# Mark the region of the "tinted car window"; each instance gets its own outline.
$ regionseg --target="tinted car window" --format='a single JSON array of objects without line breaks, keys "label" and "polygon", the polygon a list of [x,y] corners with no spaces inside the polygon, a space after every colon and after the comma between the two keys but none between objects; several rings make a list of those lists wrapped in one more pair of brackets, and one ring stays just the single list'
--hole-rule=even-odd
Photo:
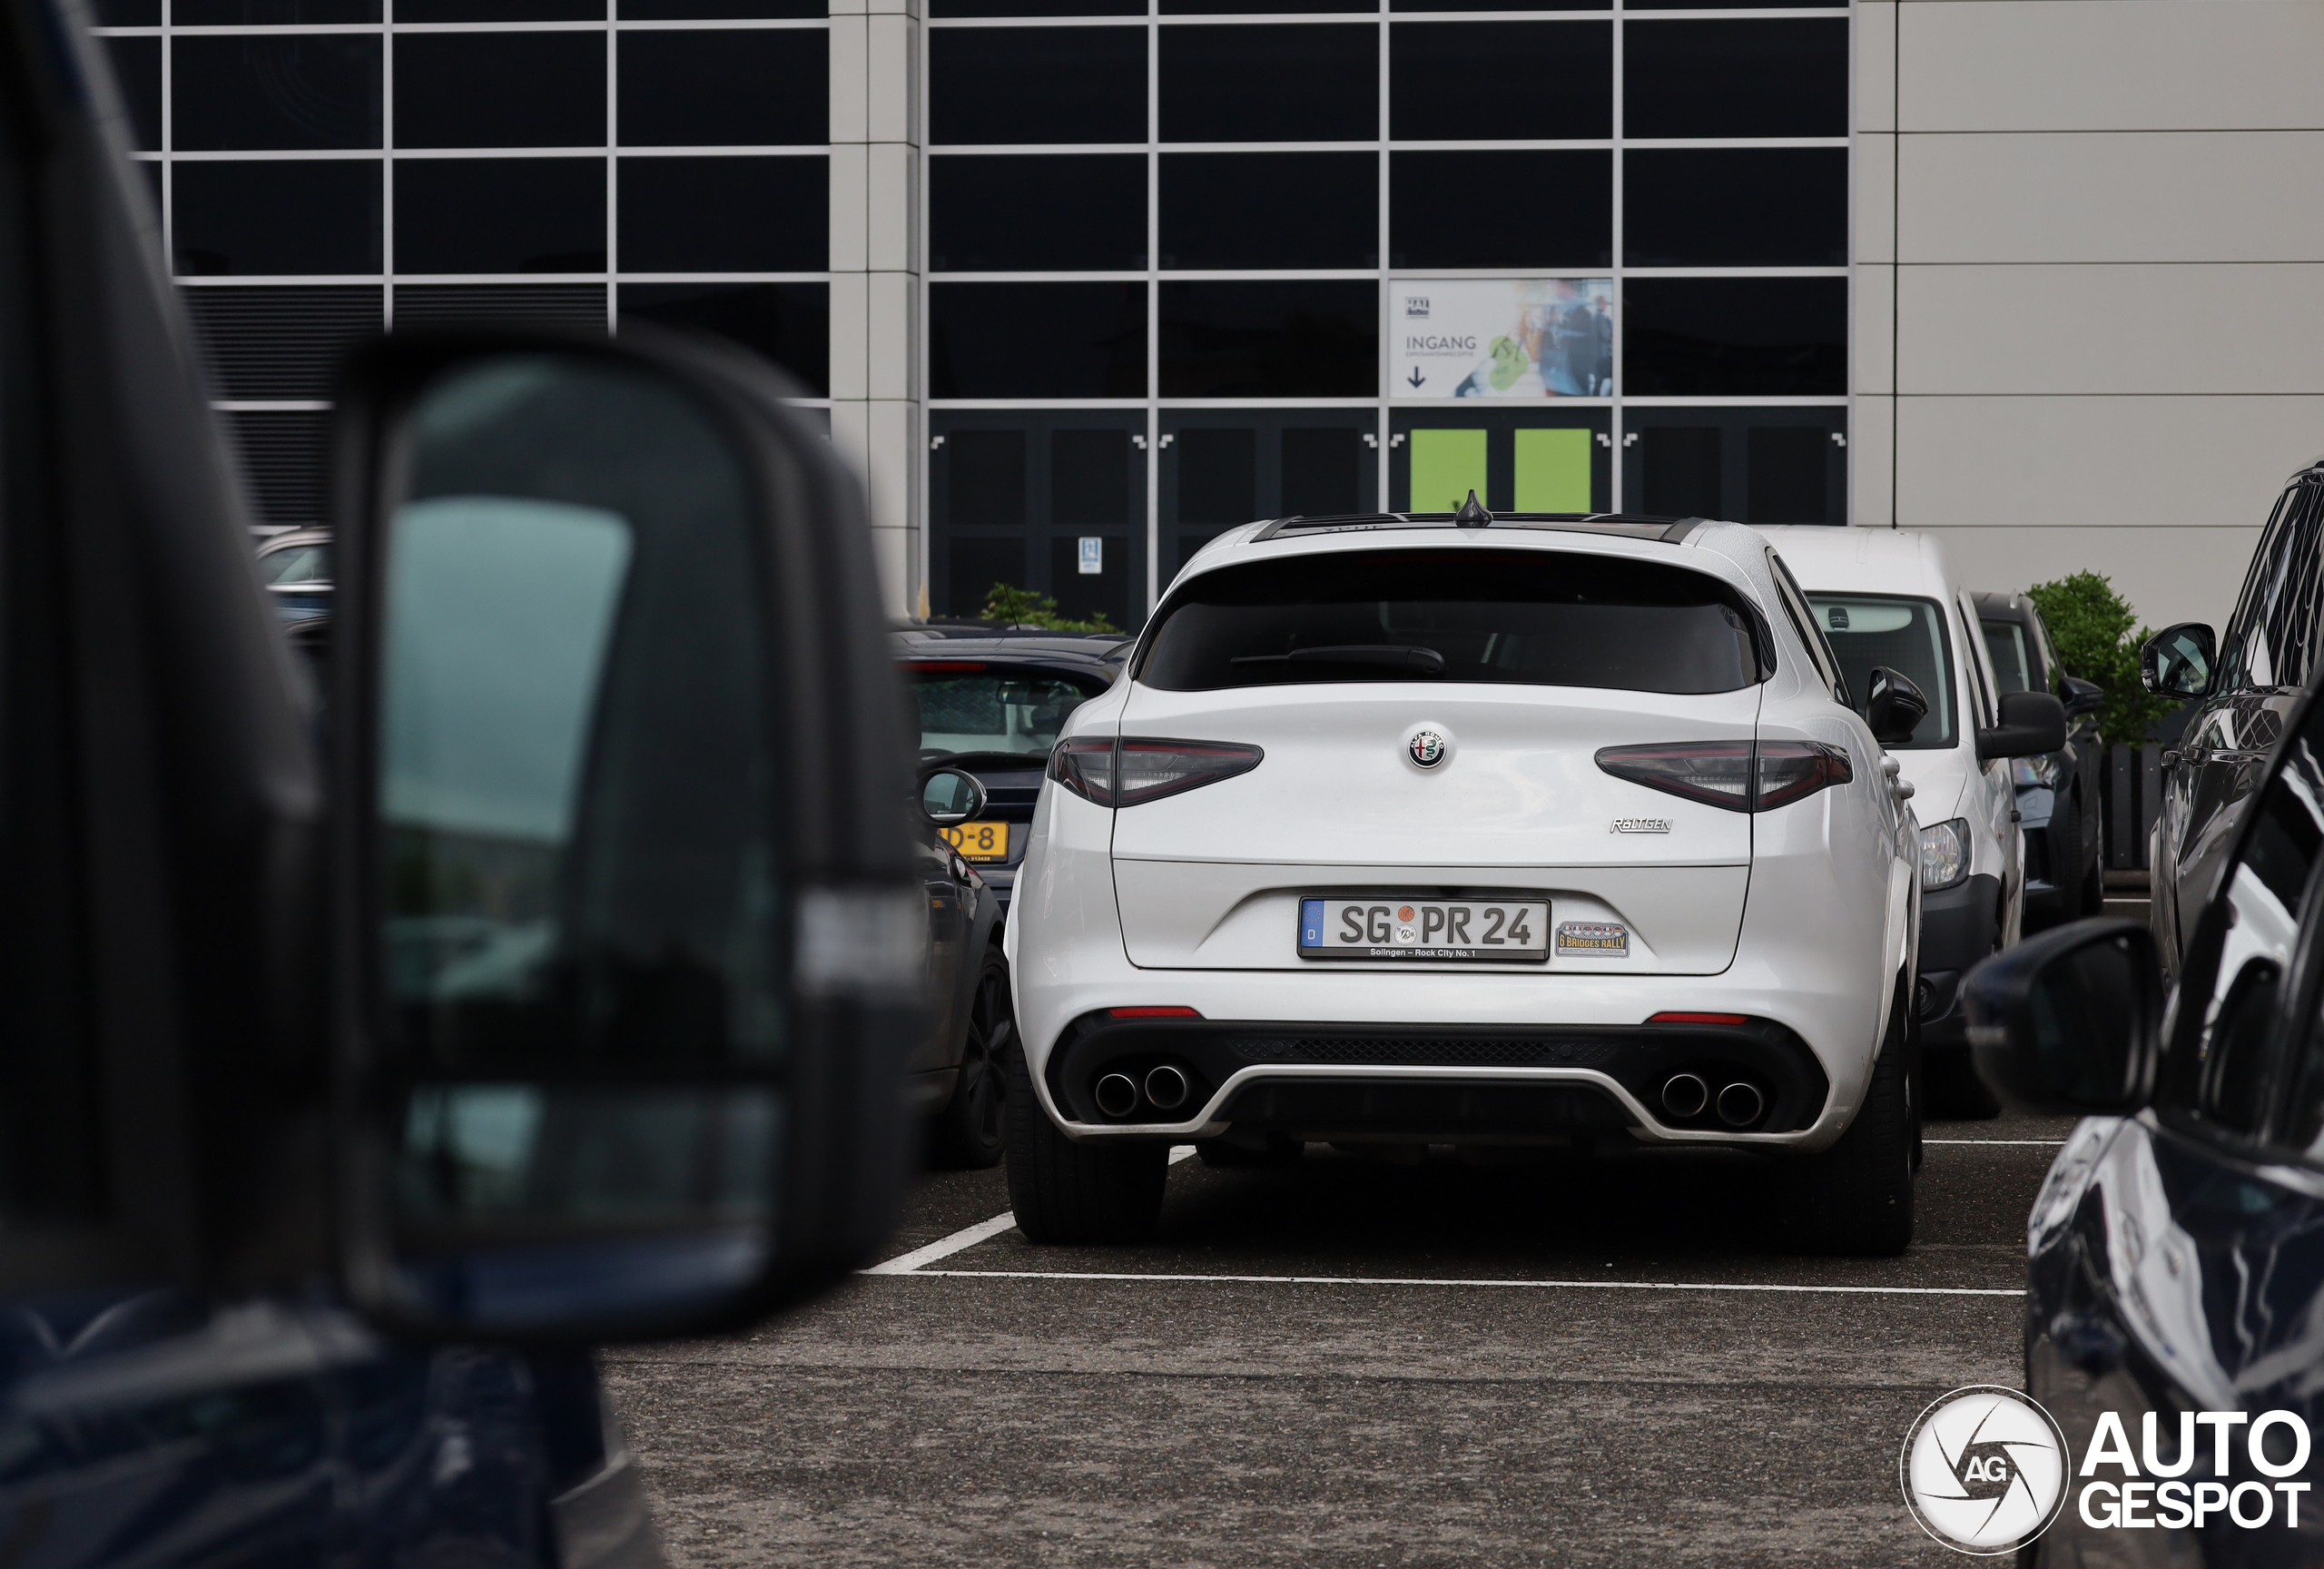
[{"label": "tinted car window", "polygon": [[1981,623],[1999,692],[2004,695],[2034,689],[2031,666],[2024,627],[2014,622],[1988,620]]},{"label": "tinted car window", "polygon": [[970,752],[1024,753],[1041,757],[1054,745],[1068,715],[1095,692],[1065,676],[1028,670],[982,666],[970,662],[930,662],[909,666],[919,718],[919,745],[922,760]]},{"label": "tinted car window", "polygon": [[262,557],[259,563],[262,581],[271,584],[324,583],[331,581],[330,548],[321,543],[285,548]]},{"label": "tinted car window", "polygon": [[1553,553],[1421,550],[1364,552],[1273,560],[1219,569],[1191,580],[1162,608],[1137,678],[1165,690],[1209,690],[1252,686],[1344,681],[1450,681],[1528,684],[1695,694],[1735,690],[1761,676],[1750,614],[1729,588],[1701,573],[1621,558]]},{"label": "tinted car window", "polygon": [[1869,672],[1876,665],[1896,670],[1918,686],[1930,707],[1910,742],[1889,747],[1939,748],[1955,745],[1951,667],[1942,611],[1934,601],[1894,596],[1809,593],[1809,598],[1860,713],[1870,687]]},{"label": "tinted car window", "polygon": [[1767,553],[1777,584],[1778,597],[1836,701],[1849,704],[1848,688],[1837,657],[1823,632],[1817,617],[1787,565],[1772,548]]},{"label": "tinted car window", "polygon": [[2310,482],[2294,486],[2280,497],[2222,650],[2223,690],[2295,687],[2305,684],[2312,666],[2319,626],[2319,597],[2324,596],[2324,564],[2319,564],[2319,531],[2324,531],[2324,485]]},{"label": "tinted car window", "polygon": [[2029,608],[2029,619],[2034,630],[2036,656],[2046,689],[2063,696],[2063,672],[2055,649],[2046,627],[2038,612]]}]

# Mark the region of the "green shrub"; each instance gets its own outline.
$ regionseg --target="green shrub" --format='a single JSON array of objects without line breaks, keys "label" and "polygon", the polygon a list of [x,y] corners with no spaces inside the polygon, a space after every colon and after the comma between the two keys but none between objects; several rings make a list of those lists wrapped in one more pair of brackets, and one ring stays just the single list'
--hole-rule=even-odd
[{"label": "green shrub", "polygon": [[2106,696],[2098,714],[2099,733],[2107,744],[2144,742],[2151,726],[2179,706],[2176,700],[2146,692],[2140,683],[2140,647],[2154,630],[2140,624],[2130,606],[2112,588],[2109,577],[2087,569],[2055,581],[2036,585],[2024,591],[2038,609],[2066,674],[2100,685]]},{"label": "green shrub", "polygon": [[1055,597],[995,582],[980,614],[983,619],[1029,625],[1066,632],[1120,633],[1100,612],[1088,620],[1072,620],[1059,616]]}]

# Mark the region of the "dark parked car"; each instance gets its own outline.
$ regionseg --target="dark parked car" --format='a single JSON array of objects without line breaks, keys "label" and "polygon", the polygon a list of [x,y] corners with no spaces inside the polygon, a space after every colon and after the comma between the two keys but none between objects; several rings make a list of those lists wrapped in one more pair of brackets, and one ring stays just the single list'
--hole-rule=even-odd
[{"label": "dark parked car", "polygon": [[2266,760],[2281,735],[2287,716],[2317,670],[2324,636],[2324,459],[2290,476],[2270,517],[2223,637],[2205,624],[2181,623],[2158,633],[2142,650],[2142,676],[2149,691],[2197,702],[2177,745],[2162,753],[2162,801],[2150,845],[2152,890],[2151,918],[2165,972],[2178,974],[2198,916],[2216,887]]},{"label": "dark parked car", "polygon": [[[2031,1212],[2025,1329],[2026,1388],[2059,1420],[2079,1462],[2066,1508],[2020,1564],[2294,1566],[2324,1563],[2324,1443],[2310,1442],[2324,1414],[2324,708],[2311,696],[2286,706],[2287,731],[2247,775],[2250,790],[2203,899],[2182,909],[2189,928],[2176,992],[2166,1011],[2154,933],[2126,921],[2083,920],[2029,940],[1981,965],[1966,983],[1976,1067],[2004,1100],[2022,1110],[2089,1113],[2058,1156]],[[2136,1469],[2086,1459],[2110,1413]],[[2095,1525],[2126,1510],[2147,1530]]]},{"label": "dark parked car", "polygon": [[644,330],[610,338],[535,329],[393,339],[357,349],[334,387],[329,744],[251,557],[249,527],[166,262],[89,5],[0,0],[0,1563],[32,1569],[655,1565],[660,1556],[586,1347],[735,1327],[847,1277],[886,1240],[913,1155],[899,1084],[925,1021],[926,880],[900,820],[916,780],[895,744],[902,722],[861,494],[770,366],[732,347]]},{"label": "dark parked car", "polygon": [[1071,710],[1111,686],[1135,641],[1120,634],[1075,634],[997,622],[934,620],[909,623],[892,636],[896,653],[914,700],[921,765],[957,766],[982,782],[990,801],[980,817],[950,829],[950,842],[998,892],[1004,914],[1020,863],[1050,749]]},{"label": "dark parked car", "polygon": [[2104,693],[2096,685],[2064,674],[2035,605],[2023,594],[1979,593],[1973,595],[2000,694],[2043,690],[2059,698],[2070,724],[2066,745],[2054,752],[2012,759],[2010,764],[2024,844],[2024,929],[2032,931],[2102,911],[2103,890],[2102,800],[2103,750],[2094,719]]},{"label": "dark parked car", "polygon": [[988,792],[979,778],[940,759],[921,766],[921,821],[916,824],[916,852],[927,896],[929,992],[934,1004],[929,1030],[910,1065],[911,1102],[929,1120],[931,1159],[939,1165],[978,1168],[997,1165],[1004,1152],[1005,1066],[1015,1027],[1007,966],[1000,951],[1001,899],[996,888],[957,848],[960,834],[972,832],[990,811]]}]

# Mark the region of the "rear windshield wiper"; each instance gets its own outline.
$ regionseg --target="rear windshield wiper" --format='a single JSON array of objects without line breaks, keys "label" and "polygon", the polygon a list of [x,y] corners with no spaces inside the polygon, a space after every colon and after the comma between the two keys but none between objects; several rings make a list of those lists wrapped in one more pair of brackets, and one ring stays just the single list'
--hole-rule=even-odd
[{"label": "rear windshield wiper", "polygon": [[1236,668],[1305,664],[1367,666],[1430,676],[1442,675],[1446,662],[1439,650],[1415,646],[1349,645],[1299,648],[1284,655],[1235,656],[1230,662]]}]

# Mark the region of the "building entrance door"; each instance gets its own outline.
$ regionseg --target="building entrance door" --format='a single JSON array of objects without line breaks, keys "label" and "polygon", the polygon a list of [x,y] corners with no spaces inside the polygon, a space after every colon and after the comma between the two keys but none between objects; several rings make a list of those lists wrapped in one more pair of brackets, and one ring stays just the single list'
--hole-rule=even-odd
[{"label": "building entrance door", "polygon": [[1397,410],[1392,414],[1390,486],[1394,511],[1455,511],[1473,488],[1489,511],[1577,512],[1604,511],[1611,508],[1610,416],[1607,409],[1489,408],[1456,405]]},{"label": "building entrance door", "polygon": [[931,414],[929,607],[935,617],[977,617],[998,584],[1055,597],[1059,614],[1078,620],[1101,615],[1114,627],[1134,631],[1147,611],[1146,442],[1141,411],[979,411]]},{"label": "building entrance door", "polygon": [[1709,518],[1751,524],[1841,524],[1846,522],[1846,408],[1838,406],[1777,408],[1624,408],[1624,509],[1647,515]]},{"label": "building entrance door", "polygon": [[1296,515],[1324,516],[1377,509],[1376,416],[1371,409],[1265,410],[1165,410],[1161,415],[1159,494],[1160,582],[1166,584],[1203,545],[1226,529],[1261,518]]}]

